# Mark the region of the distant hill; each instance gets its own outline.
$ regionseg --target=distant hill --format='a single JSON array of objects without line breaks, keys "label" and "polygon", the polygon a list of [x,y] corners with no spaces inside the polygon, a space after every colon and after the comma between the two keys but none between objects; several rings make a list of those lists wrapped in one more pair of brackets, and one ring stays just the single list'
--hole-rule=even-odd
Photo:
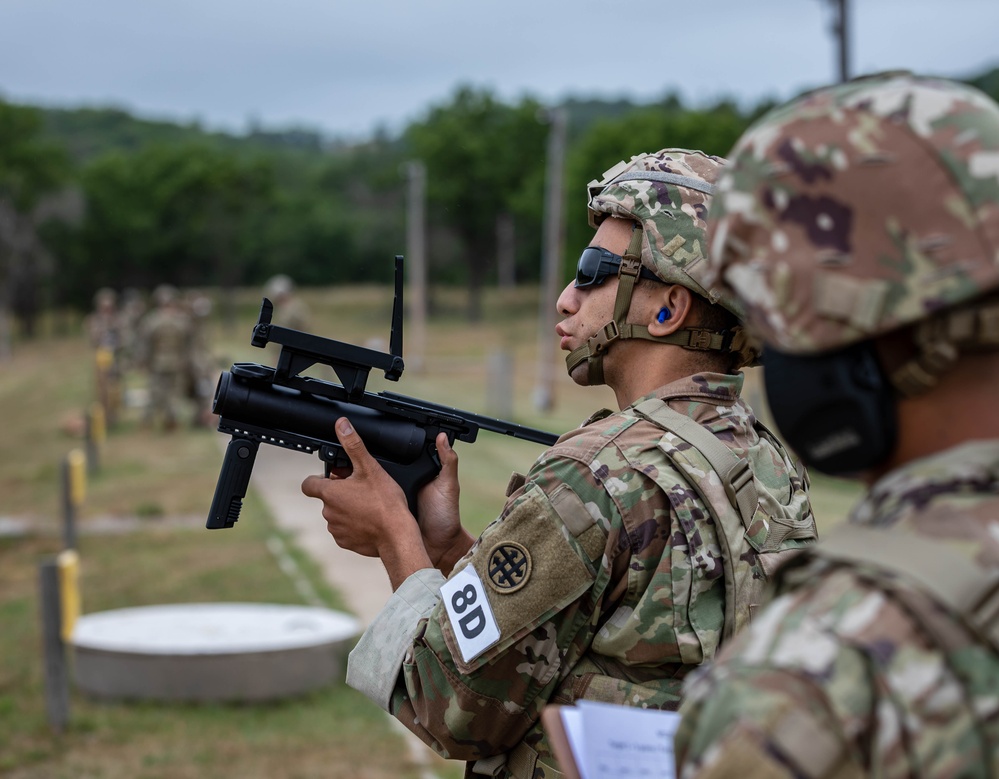
[{"label": "distant hill", "polygon": [[[84,162],[111,150],[129,152],[151,144],[172,144],[199,143],[225,148],[231,151],[262,152],[284,152],[306,156],[327,153],[350,147],[355,144],[325,136],[317,130],[297,127],[278,129],[258,127],[242,135],[208,130],[197,123],[181,123],[141,118],[117,107],[57,108],[39,108],[47,137],[67,148],[74,161]],[[610,100],[570,97],[561,104],[568,111],[571,134],[570,142],[584,134],[591,124],[598,120],[617,120],[638,109],[659,106],[671,111],[681,111],[685,108],[675,96],[669,96],[651,103],[638,103],[625,99]]]},{"label": "distant hill", "polygon": [[[154,143],[178,144],[195,142],[247,153],[271,152],[306,158],[349,147],[353,144],[328,137],[316,130],[302,127],[274,128],[257,127],[242,135],[207,130],[198,123],[179,123],[141,118],[116,107],[89,108],[40,108],[48,138],[65,146],[75,161],[83,162],[110,150],[129,151]],[[570,142],[583,135],[594,121],[620,119],[636,109],[658,107],[668,111],[684,111],[683,103],[674,95],[667,95],[658,101],[638,103],[625,99],[608,100],[596,98],[569,97],[561,104],[569,112],[571,133]],[[999,66],[964,80],[999,101]]]},{"label": "distant hill", "polygon": [[84,162],[110,150],[133,151],[151,144],[173,144],[200,143],[236,151],[240,150],[316,154],[322,153],[331,143],[318,132],[302,128],[294,128],[270,130],[259,128],[242,135],[207,130],[197,123],[184,124],[166,121],[140,118],[120,108],[89,108],[40,108],[46,135],[63,145],[77,162]]}]

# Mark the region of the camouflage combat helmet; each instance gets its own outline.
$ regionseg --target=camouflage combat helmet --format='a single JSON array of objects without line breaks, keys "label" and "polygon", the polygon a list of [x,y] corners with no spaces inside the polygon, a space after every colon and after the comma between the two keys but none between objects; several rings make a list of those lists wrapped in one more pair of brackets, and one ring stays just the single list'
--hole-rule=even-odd
[{"label": "camouflage combat helmet", "polygon": [[93,302],[95,308],[102,309],[113,308],[117,302],[117,294],[115,290],[109,287],[102,287],[95,292]]},{"label": "camouflage combat helmet", "polygon": [[700,261],[707,252],[706,216],[716,180],[726,160],[697,151],[678,149],[665,149],[653,154],[641,154],[619,163],[604,173],[602,180],[588,183],[588,213],[590,226],[596,228],[607,215],[635,220],[642,227],[641,263],[666,283],[685,286],[703,297],[709,297],[706,289],[686,273],[687,266]]},{"label": "camouflage combat helmet", "polygon": [[843,348],[912,325],[916,356],[890,374],[892,385],[910,395],[930,387],[963,348],[999,346],[999,305],[989,292],[999,287],[999,106],[979,91],[958,83],[895,72],[879,74],[811,92],[767,114],[744,134],[731,153],[731,163],[720,177],[711,212],[713,235],[709,261],[696,271],[702,283],[738,293],[756,333],[772,348],[794,355],[812,355]]},{"label": "camouflage combat helmet", "polygon": [[619,163],[604,173],[602,180],[591,181],[587,187],[589,223],[595,229],[608,215],[633,220],[639,226],[621,263],[614,319],[585,344],[568,355],[567,365],[570,372],[585,359],[589,364],[590,384],[603,383],[601,359],[609,344],[618,339],[638,338],[679,345],[689,349],[739,352],[738,366],[751,364],[757,356],[746,344],[741,327],[722,331],[688,327],[669,336],[651,336],[646,328],[626,322],[632,291],[641,267],[645,267],[664,283],[681,285],[742,318],[736,305],[730,298],[710,297],[706,288],[688,274],[691,268],[704,262],[708,247],[705,221],[716,178],[726,161],[699,151],[667,148],[652,154],[641,154]]}]

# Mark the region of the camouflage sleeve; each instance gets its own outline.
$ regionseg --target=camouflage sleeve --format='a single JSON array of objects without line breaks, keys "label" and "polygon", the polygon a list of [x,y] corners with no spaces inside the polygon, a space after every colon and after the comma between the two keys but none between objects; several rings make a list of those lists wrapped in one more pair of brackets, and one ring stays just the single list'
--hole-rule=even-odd
[{"label": "camouflage sleeve", "polygon": [[784,778],[801,777],[851,776],[849,769],[837,774],[838,769],[854,766],[839,723],[829,707],[822,690],[810,678],[786,669],[721,662],[710,673],[701,676],[685,689],[685,698],[680,710],[682,721],[675,738],[677,776],[683,779],[721,779],[735,776]]},{"label": "camouflage sleeve", "polygon": [[596,595],[594,585],[606,545],[606,530],[594,517],[615,517],[617,510],[586,464],[569,458],[548,458],[529,475],[527,483],[509,498],[502,514],[483,533],[443,586],[441,602],[422,625],[403,661],[403,672],[391,698],[391,713],[445,757],[472,760],[503,753],[515,746],[536,722],[562,676],[563,667],[574,664],[592,638]]},{"label": "camouflage sleeve", "polygon": [[[845,777],[867,775],[864,768],[877,765],[885,776],[934,775],[976,775],[953,769],[960,762],[981,759],[975,740],[974,715],[967,705],[959,679],[906,608],[865,579],[848,570],[810,567],[796,574],[798,585],[773,601],[719,655],[716,662],[688,678],[675,745],[680,779],[732,776]],[[918,757],[911,749],[918,742]]]},{"label": "camouflage sleeve", "polygon": [[439,591],[445,577],[435,569],[424,569],[414,573],[402,583],[364,633],[348,657],[346,684],[364,694],[384,710],[388,711],[391,697],[402,663],[403,658],[417,631],[420,621],[426,618],[439,601]]},{"label": "camouflage sleeve", "polygon": [[845,644],[821,624],[824,616],[803,606],[807,600],[786,595],[776,600],[745,630],[720,653],[715,663],[688,677],[680,710],[682,719],[675,741],[678,775],[682,779],[739,776],[797,777],[823,777],[844,766],[855,764],[847,731],[868,723],[873,701],[868,688],[869,670],[861,653]]}]

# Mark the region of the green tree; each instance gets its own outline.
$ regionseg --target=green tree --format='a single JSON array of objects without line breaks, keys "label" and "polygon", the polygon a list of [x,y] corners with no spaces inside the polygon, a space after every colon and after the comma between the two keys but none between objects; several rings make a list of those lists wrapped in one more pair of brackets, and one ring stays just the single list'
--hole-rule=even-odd
[{"label": "green tree", "polygon": [[[434,224],[445,229],[457,239],[459,263],[465,273],[451,275],[456,281],[463,276],[469,290],[468,317],[474,321],[481,316],[481,294],[484,283],[495,266],[497,219],[502,214],[528,214],[534,203],[534,213],[540,210],[547,126],[540,118],[541,104],[526,97],[514,106],[509,106],[496,99],[490,91],[463,86],[458,89],[449,103],[431,108],[426,118],[411,125],[404,136],[412,153],[426,164],[428,211]],[[519,230],[519,242],[537,257],[542,239],[536,227],[527,231]],[[439,247],[432,246],[429,253],[432,259],[440,256]],[[438,234],[431,226],[431,241]]]},{"label": "green tree", "polygon": [[[570,204],[581,200],[587,184],[622,160],[628,160],[634,155],[653,152],[668,147],[700,150],[711,155],[725,156],[748,125],[752,115],[744,115],[731,103],[723,102],[704,110],[685,110],[673,96],[660,105],[639,108],[618,119],[595,121],[571,149],[566,167],[567,192]],[[567,278],[575,273],[575,258],[593,235],[583,209],[569,207],[567,215]]]},{"label": "green tree", "polygon": [[41,283],[54,272],[54,261],[38,230],[48,221],[71,216],[76,209],[70,207],[69,198],[61,197],[60,190],[68,179],[70,171],[67,157],[61,148],[43,139],[41,117],[37,111],[0,101],[0,291],[0,356],[9,349],[8,311],[15,311],[26,337],[34,335],[36,318],[41,305]]},{"label": "green tree", "polygon": [[324,285],[368,282],[385,283],[391,278],[392,257],[405,249],[403,185],[398,171],[402,158],[397,142],[377,138],[371,142],[333,149],[321,155],[306,154],[267,153],[265,157],[274,171],[275,191],[267,210],[259,219],[259,245],[245,258],[244,279],[257,284],[275,273],[289,274],[298,285]]},{"label": "green tree", "polygon": [[267,161],[244,159],[232,153],[202,145],[151,145],[131,154],[107,153],[86,167],[81,177],[88,204],[88,214],[82,230],[75,282],[89,289],[103,285],[147,287],[163,281],[183,286],[211,284],[227,287],[243,282],[245,269],[262,245],[263,219],[273,201],[273,174]]}]

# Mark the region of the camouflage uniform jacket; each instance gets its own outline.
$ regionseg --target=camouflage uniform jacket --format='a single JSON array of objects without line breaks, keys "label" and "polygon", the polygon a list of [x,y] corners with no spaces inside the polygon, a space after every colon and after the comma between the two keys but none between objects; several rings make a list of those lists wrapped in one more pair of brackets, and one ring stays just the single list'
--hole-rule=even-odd
[{"label": "camouflage uniform jacket", "polygon": [[191,336],[191,321],[187,314],[177,309],[156,309],[146,315],[142,323],[140,337],[143,362],[152,373],[177,374],[183,373],[188,366]]},{"label": "camouflage uniform jacket", "polygon": [[[994,610],[977,628],[898,569],[887,571],[863,562],[845,562],[804,553],[780,574],[776,597],[749,627],[723,650],[715,664],[688,677],[675,749],[681,777],[765,776],[772,777],[876,776],[891,777],[979,777],[999,775],[999,652],[993,648],[997,631]],[[999,441],[977,441],[916,461],[882,478],[852,513],[851,520],[886,536],[883,543],[871,543],[871,557],[886,558],[895,546],[913,539],[942,557],[959,555],[978,580],[989,580],[994,594],[999,550]],[[931,555],[920,555],[923,569],[934,565]],[[962,566],[947,566],[945,580]]]},{"label": "camouflage uniform jacket", "polygon": [[[554,763],[539,720],[544,705],[584,698],[675,709],[686,672],[714,656],[724,621],[725,586],[714,524],[700,497],[659,448],[665,431],[636,413],[634,405],[618,413],[600,412],[541,455],[527,476],[514,480],[503,513],[485,530],[448,579],[448,586],[460,575],[477,577],[477,588],[449,592],[439,571],[427,570],[412,574],[398,590],[350,655],[347,681],[394,715],[443,756],[474,761],[512,751],[508,766],[495,768],[499,776],[522,776],[525,751],[529,770]],[[699,374],[667,385],[654,393],[672,408],[704,426],[736,452],[760,445],[751,410],[739,398],[743,375]],[[491,645],[465,654],[460,645],[471,611],[461,612],[478,598],[488,601],[497,634]],[[776,478],[786,486],[789,476],[781,472]]]}]

